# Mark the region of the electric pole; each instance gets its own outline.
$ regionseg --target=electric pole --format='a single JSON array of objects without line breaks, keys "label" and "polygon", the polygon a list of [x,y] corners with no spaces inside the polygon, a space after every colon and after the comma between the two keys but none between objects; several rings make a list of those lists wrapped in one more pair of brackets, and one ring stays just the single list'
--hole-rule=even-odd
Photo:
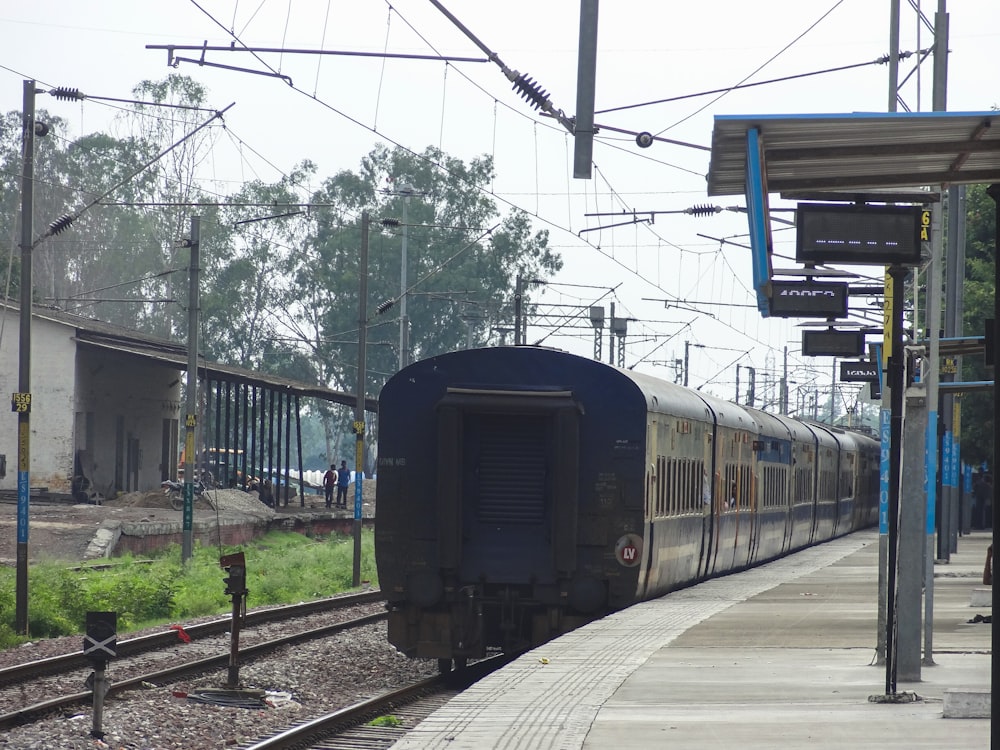
[{"label": "electric pole", "polygon": [[359,299],[358,368],[354,422],[354,429],[356,440],[355,473],[355,498],[353,536],[353,586],[358,587],[360,583],[362,515],[363,511],[363,478],[364,456],[365,414],[367,311],[369,233],[370,217],[366,210],[362,215],[361,233],[361,246],[359,260]]},{"label": "electric pole", "polygon": [[15,622],[15,632],[20,635],[28,635],[28,548],[30,505],[30,411],[31,407],[30,368],[32,293],[33,176],[34,144],[36,131],[35,112],[35,80],[24,80],[23,86],[21,208],[20,279],[19,342],[19,365],[18,392],[12,395],[12,410],[18,414],[18,481]]},{"label": "electric pole", "polygon": [[182,550],[182,562],[186,563],[193,555],[193,518],[194,486],[196,475],[197,381],[199,310],[200,303],[199,288],[200,254],[200,217],[194,216],[191,220],[191,237],[183,243],[190,248],[188,312],[188,355],[186,387],[185,442],[185,471],[183,495]]}]

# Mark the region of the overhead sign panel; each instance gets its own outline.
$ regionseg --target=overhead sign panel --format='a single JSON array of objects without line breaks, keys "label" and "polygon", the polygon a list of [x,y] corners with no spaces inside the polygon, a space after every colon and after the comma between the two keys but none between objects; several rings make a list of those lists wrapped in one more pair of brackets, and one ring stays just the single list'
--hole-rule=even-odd
[{"label": "overhead sign panel", "polygon": [[773,316],[786,317],[845,318],[848,311],[848,285],[844,283],[827,283],[808,281],[774,281],[771,285],[770,311]]},{"label": "overhead sign panel", "polygon": [[875,362],[861,361],[840,362],[840,382],[871,382],[878,383],[879,378],[878,367]]},{"label": "overhead sign panel", "polygon": [[819,331],[803,331],[802,342],[802,353],[806,356],[860,357],[864,354],[864,333],[857,331],[840,331],[831,329]]},{"label": "overhead sign panel", "polygon": [[920,206],[905,206],[810,203],[799,203],[796,212],[797,235],[796,260],[808,263],[843,263],[869,265],[916,265],[920,264],[921,210]]}]

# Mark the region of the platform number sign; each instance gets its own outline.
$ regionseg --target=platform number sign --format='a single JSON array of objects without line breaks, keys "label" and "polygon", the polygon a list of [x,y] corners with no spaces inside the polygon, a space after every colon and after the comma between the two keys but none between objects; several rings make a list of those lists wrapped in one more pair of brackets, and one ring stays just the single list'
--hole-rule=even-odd
[{"label": "platform number sign", "polygon": [[117,628],[117,612],[89,611],[86,615],[86,629],[83,644],[83,652],[85,657],[91,661],[102,662],[117,656],[116,648]]}]

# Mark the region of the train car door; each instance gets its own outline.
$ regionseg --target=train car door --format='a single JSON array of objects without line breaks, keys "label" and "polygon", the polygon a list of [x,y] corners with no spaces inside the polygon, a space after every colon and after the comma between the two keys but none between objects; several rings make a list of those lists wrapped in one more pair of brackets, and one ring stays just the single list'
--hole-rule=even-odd
[{"label": "train car door", "polygon": [[533,578],[546,584],[555,580],[551,548],[551,490],[546,470],[552,459],[551,425],[540,415],[467,414],[464,419],[465,456],[462,465],[462,513],[461,580],[485,580],[494,583],[522,582]]},{"label": "train car door", "polygon": [[716,531],[720,522],[721,504],[719,497],[719,470],[715,445],[715,433],[717,429],[717,422],[713,419],[709,429],[705,430],[703,461],[704,471],[702,493],[703,515],[702,547],[698,571],[699,578],[706,576],[710,573],[714,557],[717,550]]},{"label": "train car door", "polygon": [[643,568],[639,572],[640,589],[636,594],[641,599],[652,585],[656,585],[654,560],[654,552],[656,519],[663,515],[660,506],[664,493],[661,461],[658,436],[659,424],[658,419],[651,415],[647,425],[646,450],[645,505],[644,509],[645,529]]},{"label": "train car door", "polygon": [[559,573],[569,575],[575,570],[580,435],[579,408],[569,393],[496,392],[482,391],[470,393],[455,389],[439,403],[439,461],[460,470],[455,480],[438,486],[440,564],[445,568],[458,568],[460,581],[499,584],[534,582],[539,584],[554,583]]}]

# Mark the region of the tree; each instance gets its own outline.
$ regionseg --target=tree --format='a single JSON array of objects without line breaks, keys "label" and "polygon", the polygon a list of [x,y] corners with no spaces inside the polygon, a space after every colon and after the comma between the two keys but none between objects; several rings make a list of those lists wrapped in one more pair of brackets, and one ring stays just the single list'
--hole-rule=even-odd
[{"label": "tree", "polygon": [[[41,242],[33,254],[35,300],[88,314],[117,324],[164,335],[183,329],[183,306],[166,307],[162,300],[175,298],[174,274],[187,268],[179,239],[188,236],[190,206],[137,207],[139,203],[175,204],[196,202],[202,195],[195,182],[197,169],[211,146],[212,137],[208,128],[184,139],[213,114],[203,107],[207,92],[192,79],[172,74],[160,82],[143,81],[132,91],[140,102],[118,120],[123,137],[100,132],[69,141],[64,121],[40,109],[35,116],[50,126],[49,136],[36,139],[33,221],[37,238],[58,217],[89,206],[66,230]],[[21,152],[21,112],[10,112],[0,120],[0,160],[4,166],[0,184],[0,204],[4,209],[0,226],[8,236],[15,236],[20,196]],[[177,143],[177,147],[144,169],[143,165]],[[12,273],[6,294],[16,293],[16,273]],[[106,200],[90,205],[107,193]]]},{"label": "tree", "polygon": [[[323,181],[302,216],[287,207],[303,202],[302,186],[315,177],[316,166],[305,160],[277,183],[247,182],[234,195],[208,195],[197,183],[198,169],[214,144],[212,128],[189,135],[212,117],[204,87],[187,77],[172,74],[162,81],[143,81],[132,90],[138,102],[115,123],[114,133],[94,133],[70,142],[64,122],[38,110],[51,129],[50,137],[36,141],[34,221],[40,233],[59,216],[89,206],[68,229],[40,244],[35,253],[35,299],[153,334],[182,340],[187,326],[187,247],[191,215],[201,215],[201,348],[210,359],[347,391],[357,388],[360,226],[363,210],[372,216],[368,270],[366,394],[371,397],[398,368],[403,234],[407,236],[406,290],[410,360],[496,341],[513,323],[513,289],[517,275],[545,278],[561,268],[561,259],[549,250],[547,231],[535,232],[527,215],[517,210],[501,215],[487,189],[493,176],[493,161],[486,156],[464,162],[430,146],[421,154],[379,146],[363,158],[357,172],[343,171]],[[21,163],[21,112],[11,112],[0,118],[0,227],[8,237],[17,237]],[[342,451],[353,416],[347,410],[323,404],[305,407],[323,422],[328,458]],[[11,243],[9,296],[17,295],[17,243]],[[405,183],[412,187],[402,227],[405,197],[398,187]]]},{"label": "tree", "polygon": [[411,361],[464,347],[469,339],[477,346],[496,340],[496,327],[512,324],[513,285],[518,272],[533,276],[547,276],[561,268],[561,260],[547,248],[547,231],[533,233],[527,216],[515,210],[502,218],[486,189],[493,175],[492,159],[484,156],[465,163],[430,146],[420,155],[398,148],[377,147],[363,159],[358,173],[344,171],[327,180],[314,196],[316,222],[309,242],[317,264],[303,268],[295,280],[302,300],[310,299],[322,335],[314,352],[329,364],[330,385],[351,389],[356,379],[358,307],[358,263],[361,211],[368,210],[372,218],[368,266],[368,341],[367,364],[369,393],[376,393],[384,381],[398,369],[403,200],[408,200],[398,188],[406,183],[411,189],[407,213],[407,309]]},{"label": "tree", "polygon": [[[966,188],[966,248],[965,278],[963,287],[964,329],[969,335],[984,335],[984,321],[994,317],[995,278],[994,274],[996,254],[995,231],[996,204],[986,193],[986,185],[977,185]],[[992,462],[995,431],[993,416],[994,391],[967,392],[962,398],[961,448],[963,462],[975,465]],[[962,381],[979,381],[992,380],[994,375],[982,356],[963,357]]]},{"label": "tree", "polygon": [[[208,127],[190,135],[213,116],[206,104],[208,92],[200,83],[186,76],[171,74],[161,81],[141,81],[132,91],[138,102],[117,123],[129,136],[142,160],[146,161],[170,148],[169,152],[152,163],[139,182],[144,200],[158,205],[157,209],[148,212],[152,240],[158,244],[160,257],[155,270],[187,269],[187,251],[180,240],[189,238],[190,218],[196,211],[211,222],[213,211],[193,207],[197,202],[215,202],[220,196],[212,196],[207,200],[196,179],[199,166],[209,156],[217,133]],[[186,330],[186,310],[176,305],[157,312],[140,321],[140,328],[169,338]],[[145,292],[151,296],[182,299],[186,283],[168,272],[145,284]]]},{"label": "tree", "polygon": [[311,365],[303,369],[303,362],[293,354],[303,351],[299,338],[298,299],[290,281],[301,265],[309,263],[305,246],[307,235],[306,223],[296,209],[285,208],[301,201],[295,189],[314,174],[315,166],[307,160],[277,183],[269,185],[256,181],[244,183],[240,190],[228,198],[203,255],[203,329],[207,354],[219,361],[282,375],[309,382],[317,382],[316,369]]},{"label": "tree", "polygon": [[[79,216],[67,230],[40,243],[34,257],[35,287],[43,302],[134,328],[141,327],[144,320],[162,311],[162,303],[150,300],[156,285],[150,283],[153,274],[161,269],[158,249],[150,214],[129,206],[95,205]],[[101,133],[86,136],[71,143],[60,156],[60,181],[44,186],[49,200],[62,205],[47,218],[46,223],[89,203],[115,185],[120,185],[112,199],[127,203],[141,200],[151,180],[148,174],[131,175],[141,166],[141,151],[133,141],[116,139]]]}]

